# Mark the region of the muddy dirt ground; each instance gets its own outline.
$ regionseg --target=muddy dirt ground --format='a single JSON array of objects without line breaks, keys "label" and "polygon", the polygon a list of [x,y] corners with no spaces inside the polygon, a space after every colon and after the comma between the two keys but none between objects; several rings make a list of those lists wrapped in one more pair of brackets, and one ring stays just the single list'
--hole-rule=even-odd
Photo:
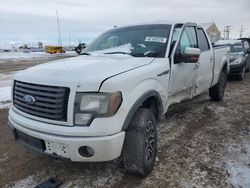
[{"label": "muddy dirt ground", "polygon": [[250,74],[247,74],[243,82],[229,81],[224,100],[223,102],[211,102],[206,92],[195,99],[173,106],[167,114],[166,119],[161,122],[158,127],[158,157],[153,171],[148,177],[144,178],[133,176],[124,172],[117,161],[106,163],[73,163],[68,161],[58,160],[45,156],[38,155],[28,150],[20,144],[15,142],[7,124],[8,110],[0,110],[0,187],[33,187],[50,177],[56,177],[64,182],[62,187],[235,187],[246,187],[249,185],[246,179],[250,178],[250,139]]}]

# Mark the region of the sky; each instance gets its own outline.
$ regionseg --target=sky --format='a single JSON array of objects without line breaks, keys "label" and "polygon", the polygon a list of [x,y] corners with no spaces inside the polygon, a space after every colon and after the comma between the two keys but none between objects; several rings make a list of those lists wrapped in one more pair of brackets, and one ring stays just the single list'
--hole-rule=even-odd
[{"label": "sky", "polygon": [[0,47],[5,45],[26,43],[33,44],[41,41],[47,44],[57,44],[58,40],[58,33],[56,15],[56,10],[58,10],[63,45],[76,44],[83,42],[88,43],[101,33],[116,26],[130,25],[134,23],[147,22],[159,20],[189,21],[194,22],[201,23],[214,21],[222,32],[225,25],[231,26],[230,37],[235,38],[239,37],[241,25],[244,29],[243,36],[250,37],[250,0],[0,0]]}]

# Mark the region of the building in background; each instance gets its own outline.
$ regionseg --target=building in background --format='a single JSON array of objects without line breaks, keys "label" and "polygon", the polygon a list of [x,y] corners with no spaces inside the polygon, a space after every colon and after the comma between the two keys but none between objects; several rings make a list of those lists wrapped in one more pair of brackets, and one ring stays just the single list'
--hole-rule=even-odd
[{"label": "building in background", "polygon": [[200,24],[207,32],[210,38],[212,43],[214,43],[221,39],[221,33],[218,28],[214,22],[210,22],[208,23],[200,23]]}]

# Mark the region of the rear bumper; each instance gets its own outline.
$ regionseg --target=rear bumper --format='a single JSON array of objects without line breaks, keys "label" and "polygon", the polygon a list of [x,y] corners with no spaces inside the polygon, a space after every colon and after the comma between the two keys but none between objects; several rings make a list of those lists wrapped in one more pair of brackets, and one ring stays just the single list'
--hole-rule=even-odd
[{"label": "rear bumper", "polygon": [[[71,161],[94,162],[105,161],[109,161],[117,158],[120,156],[122,148],[125,135],[125,132],[121,132],[110,136],[88,137],[63,136],[44,133],[30,129],[19,124],[14,121],[9,117],[9,124],[17,140],[20,140],[25,145],[33,150],[58,157],[70,159]],[[90,157],[83,157],[79,152],[79,147],[86,146],[92,148],[94,152],[94,155]]]}]

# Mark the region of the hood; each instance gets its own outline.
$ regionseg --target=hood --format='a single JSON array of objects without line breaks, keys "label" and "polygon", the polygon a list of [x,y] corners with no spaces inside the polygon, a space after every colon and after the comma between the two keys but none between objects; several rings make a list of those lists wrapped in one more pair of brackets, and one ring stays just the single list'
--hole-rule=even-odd
[{"label": "hood", "polygon": [[14,79],[20,80],[21,81],[44,85],[52,85],[59,86],[76,87],[80,85],[84,91],[98,91],[99,88],[103,80],[113,76],[148,64],[152,62],[154,58],[144,57],[134,57],[127,55],[120,55],[109,55],[87,56],[81,56],[59,60],[54,61],[36,66],[28,69],[17,74]]}]

